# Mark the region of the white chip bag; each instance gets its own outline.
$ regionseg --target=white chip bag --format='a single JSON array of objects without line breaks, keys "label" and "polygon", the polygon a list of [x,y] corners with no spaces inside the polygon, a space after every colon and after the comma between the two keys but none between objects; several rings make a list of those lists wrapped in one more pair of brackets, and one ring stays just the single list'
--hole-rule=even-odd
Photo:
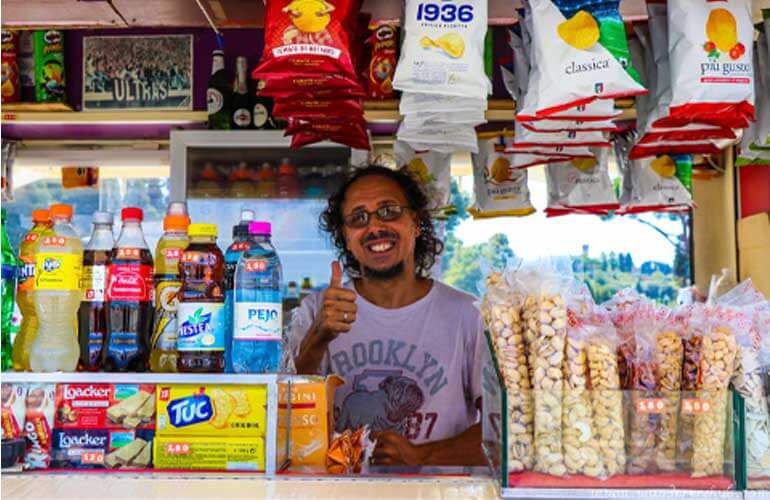
[{"label": "white chip bag", "polygon": [[546,168],[546,177],[548,189],[548,212],[585,213],[605,213],[609,210],[613,210],[619,207],[608,172],[608,151],[604,148],[594,148],[595,159],[577,159],[566,162],[550,164]]},{"label": "white chip bag", "polygon": [[451,154],[428,150],[418,151],[405,142],[397,140],[393,148],[397,168],[406,168],[421,184],[430,201],[429,210],[437,217],[444,217],[451,208]]}]

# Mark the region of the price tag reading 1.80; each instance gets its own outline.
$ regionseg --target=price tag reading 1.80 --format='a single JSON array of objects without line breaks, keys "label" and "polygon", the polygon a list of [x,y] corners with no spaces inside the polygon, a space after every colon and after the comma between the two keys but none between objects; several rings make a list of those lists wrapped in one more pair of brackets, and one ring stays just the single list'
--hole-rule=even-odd
[{"label": "price tag reading 1.80", "polygon": [[682,399],[682,414],[705,414],[711,412],[711,404],[710,402],[698,399]]},{"label": "price tag reading 1.80", "polygon": [[637,400],[636,405],[636,413],[663,413],[665,407],[665,403],[663,399],[656,398],[654,399],[643,399]]}]

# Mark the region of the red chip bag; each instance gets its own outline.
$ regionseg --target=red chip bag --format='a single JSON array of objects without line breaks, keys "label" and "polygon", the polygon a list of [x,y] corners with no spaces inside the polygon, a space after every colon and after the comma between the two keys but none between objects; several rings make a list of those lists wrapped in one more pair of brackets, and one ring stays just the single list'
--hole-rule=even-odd
[{"label": "red chip bag", "polygon": [[284,135],[292,135],[291,147],[297,148],[320,141],[328,140],[347,145],[355,149],[369,149],[369,138],[363,121],[346,122],[342,121],[307,121],[295,119],[291,119]]},{"label": "red chip bag", "polygon": [[269,79],[277,74],[304,75],[313,75],[336,74],[356,83],[357,77],[351,52],[351,44],[356,32],[361,0],[266,0],[264,47],[261,61],[252,74],[254,79]]},{"label": "red chip bag", "polygon": [[286,119],[291,118],[310,120],[324,120],[335,119],[350,120],[358,118],[363,118],[363,107],[360,99],[282,99],[275,103],[273,109],[273,115],[277,117]]},{"label": "red chip bag", "polygon": [[[364,93],[357,81],[335,75],[301,75],[285,73],[271,74],[268,79],[262,81],[263,87],[260,91],[260,95],[276,98],[293,98],[297,96],[305,96],[319,99],[324,93],[331,96],[340,97],[346,96],[351,97],[364,97]],[[253,73],[251,77],[255,78]]]},{"label": "red chip bag", "polygon": [[698,142],[660,142],[649,144],[637,144],[632,147],[629,153],[629,159],[634,160],[666,154],[719,154],[720,150],[714,143],[706,141]]}]

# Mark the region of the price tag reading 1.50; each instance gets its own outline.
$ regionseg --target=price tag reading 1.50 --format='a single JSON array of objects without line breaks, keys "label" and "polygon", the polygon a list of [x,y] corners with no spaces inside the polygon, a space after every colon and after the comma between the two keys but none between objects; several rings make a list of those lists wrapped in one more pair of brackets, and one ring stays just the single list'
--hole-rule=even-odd
[{"label": "price tag reading 1.50", "polygon": [[711,412],[711,404],[710,402],[698,399],[682,399],[682,414],[705,414]]},{"label": "price tag reading 1.50", "polygon": [[654,399],[643,399],[637,400],[636,405],[636,413],[642,413],[653,414],[662,413],[665,409],[665,404],[663,399],[656,398]]}]

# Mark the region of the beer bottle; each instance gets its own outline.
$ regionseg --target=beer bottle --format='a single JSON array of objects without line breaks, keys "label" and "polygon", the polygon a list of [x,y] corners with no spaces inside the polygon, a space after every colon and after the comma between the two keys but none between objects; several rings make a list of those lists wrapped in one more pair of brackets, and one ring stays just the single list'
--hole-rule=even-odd
[{"label": "beer bottle", "polygon": [[208,129],[226,130],[231,128],[231,122],[230,113],[232,97],[232,88],[228,80],[225,69],[224,58],[224,54],[222,50],[213,50],[212,72],[208,84],[207,91]]},{"label": "beer bottle", "polygon": [[247,59],[240,55],[236,60],[236,75],[232,103],[232,119],[231,128],[237,130],[250,128],[251,124],[251,110],[247,82]]},{"label": "beer bottle", "polygon": [[270,97],[260,95],[260,91],[265,85],[260,81],[256,81],[255,90],[252,94],[252,126],[256,129],[274,129],[278,128],[275,123],[272,115],[273,101]]}]

